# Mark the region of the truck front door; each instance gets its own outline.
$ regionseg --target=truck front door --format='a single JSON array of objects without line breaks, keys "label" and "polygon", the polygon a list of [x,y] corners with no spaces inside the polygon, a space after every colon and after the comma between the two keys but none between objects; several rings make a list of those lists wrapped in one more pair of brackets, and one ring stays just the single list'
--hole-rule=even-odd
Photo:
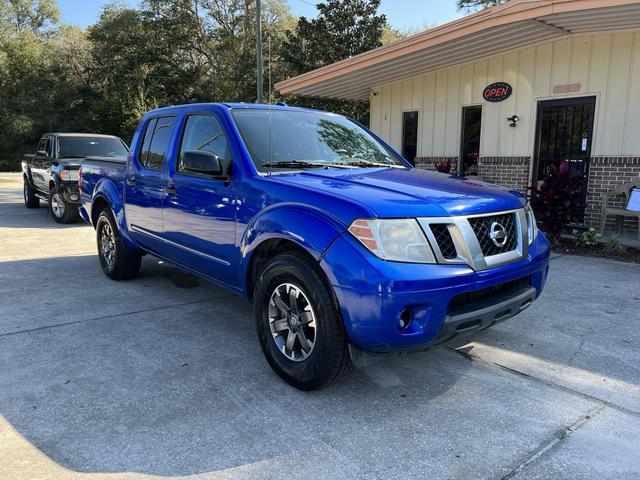
[{"label": "truck front door", "polygon": [[35,156],[32,161],[30,169],[34,186],[40,191],[46,194],[49,192],[49,182],[51,165],[52,147],[52,140],[50,136],[45,136],[40,139]]},{"label": "truck front door", "polygon": [[[239,252],[235,244],[236,198],[236,188],[231,173],[233,163],[230,145],[219,119],[211,113],[196,112],[185,116],[182,120],[180,147],[175,159],[171,162],[167,179],[167,195],[164,200],[163,223],[163,235],[168,244],[165,248],[173,250],[170,257],[179,263],[229,285],[239,286],[238,271]],[[182,162],[184,154],[188,151],[203,151],[215,154],[222,162],[224,176],[214,176],[186,170]]]},{"label": "truck front door", "polygon": [[175,123],[175,116],[163,116],[148,119],[143,127],[136,151],[134,151],[132,161],[128,162],[125,174],[125,207],[128,230],[135,241],[147,249],[160,252],[163,246],[162,235],[162,205],[165,194],[164,165],[166,157],[170,156],[169,150]]}]

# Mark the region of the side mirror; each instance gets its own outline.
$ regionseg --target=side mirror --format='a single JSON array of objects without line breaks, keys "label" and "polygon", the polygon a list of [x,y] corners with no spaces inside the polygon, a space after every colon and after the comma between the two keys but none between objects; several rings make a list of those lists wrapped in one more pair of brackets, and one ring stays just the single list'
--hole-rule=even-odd
[{"label": "side mirror", "polygon": [[210,175],[213,176],[223,176],[223,170],[220,158],[212,152],[191,150],[193,151],[185,151],[182,157],[182,168],[186,171]]},{"label": "side mirror", "polygon": [[48,160],[49,158],[49,156],[47,152],[43,150],[40,150],[36,152],[35,158],[37,159],[41,159]]}]

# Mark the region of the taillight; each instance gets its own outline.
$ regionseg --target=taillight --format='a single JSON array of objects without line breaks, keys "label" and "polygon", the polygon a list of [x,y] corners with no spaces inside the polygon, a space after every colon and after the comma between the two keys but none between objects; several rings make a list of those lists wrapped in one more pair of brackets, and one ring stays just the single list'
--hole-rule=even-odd
[{"label": "taillight", "polygon": [[82,167],[80,167],[78,171],[78,189],[80,195],[82,192]]}]

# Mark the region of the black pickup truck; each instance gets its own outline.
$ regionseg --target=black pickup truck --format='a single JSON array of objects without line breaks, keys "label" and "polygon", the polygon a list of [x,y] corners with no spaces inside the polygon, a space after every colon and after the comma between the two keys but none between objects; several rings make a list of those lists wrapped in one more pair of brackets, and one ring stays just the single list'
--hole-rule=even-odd
[{"label": "black pickup truck", "polygon": [[24,199],[26,208],[38,208],[41,200],[47,202],[53,219],[59,223],[70,223],[79,219],[78,210],[80,200],[78,189],[78,170],[86,158],[104,157],[125,162],[129,147],[119,138],[114,136],[94,134],[66,133],[48,133],[41,137],[35,154],[24,156],[22,163],[24,186]]}]

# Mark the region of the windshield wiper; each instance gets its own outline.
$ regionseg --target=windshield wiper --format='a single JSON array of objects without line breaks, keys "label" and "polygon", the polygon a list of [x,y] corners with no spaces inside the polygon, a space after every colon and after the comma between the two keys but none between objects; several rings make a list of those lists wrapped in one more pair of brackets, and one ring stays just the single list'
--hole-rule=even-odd
[{"label": "windshield wiper", "polygon": [[344,165],[360,167],[383,167],[390,168],[399,167],[400,165],[393,164],[389,164],[377,162],[373,162],[362,160],[352,160],[345,162],[341,162],[341,165]]},{"label": "windshield wiper", "polygon": [[290,161],[283,161],[271,162],[262,164],[262,167],[273,168],[301,168],[299,169],[308,168],[329,168],[333,167],[338,168],[346,168],[343,166],[341,167],[340,164],[320,163],[297,160]]}]

